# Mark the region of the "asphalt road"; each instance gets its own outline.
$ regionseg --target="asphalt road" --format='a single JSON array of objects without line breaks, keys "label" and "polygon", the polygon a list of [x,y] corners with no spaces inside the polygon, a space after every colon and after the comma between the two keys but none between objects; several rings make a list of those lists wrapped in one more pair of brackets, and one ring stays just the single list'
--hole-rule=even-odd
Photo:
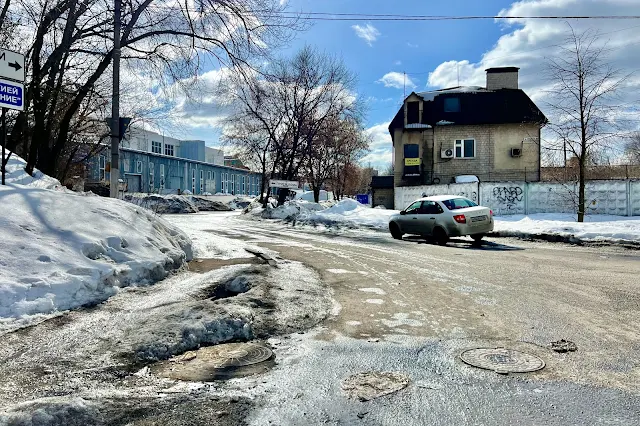
[{"label": "asphalt road", "polygon": [[[24,330],[0,337],[0,407],[42,398],[63,398],[68,416],[70,400],[74,401],[80,424],[175,425],[221,424],[280,425],[443,425],[640,424],[640,252],[616,247],[579,247],[556,243],[527,242],[514,239],[494,239],[479,247],[462,238],[442,247],[417,239],[394,240],[387,234],[373,231],[317,229],[266,222],[252,222],[230,214],[209,213],[180,217],[178,222],[197,238],[215,235],[234,252],[247,244],[278,252],[280,262],[299,261],[323,280],[320,288],[307,272],[275,274],[279,282],[270,284],[289,294],[309,290],[305,297],[283,299],[291,308],[268,314],[282,321],[303,309],[317,309],[314,315],[327,318],[310,330],[299,321],[293,333],[279,332],[268,340],[276,355],[275,365],[265,373],[204,386],[133,373],[137,368],[118,356],[132,338],[140,335],[148,339],[171,332],[172,321],[159,322],[170,305],[172,317],[188,307],[200,315],[212,308],[204,301],[195,300],[196,288],[217,277],[215,267],[246,269],[237,259],[232,267],[205,260],[200,265],[215,268],[203,279],[191,272],[173,277],[151,287],[122,293],[98,307],[76,311]],[[505,375],[468,366],[459,359],[461,351],[480,347],[505,347],[538,356],[547,364],[542,371]],[[410,380],[406,388],[368,402],[349,397],[343,388],[344,380],[357,373],[396,372]],[[562,339],[575,342],[578,351],[560,354],[550,350],[548,343]],[[332,310],[308,300],[323,288],[334,301]]]},{"label": "asphalt road", "polygon": [[[327,320],[315,334],[299,342],[304,355],[283,360],[274,373],[277,378],[272,397],[251,418],[257,424],[403,424],[640,424],[640,252],[612,247],[580,247],[554,243],[527,242],[514,239],[494,239],[477,248],[470,240],[460,239],[441,247],[416,238],[397,241],[385,234],[376,232],[313,230],[270,223],[250,224],[238,219],[227,222],[226,235],[243,238],[279,252],[283,258],[298,260],[320,272],[341,307],[340,314]],[[505,376],[467,366],[458,359],[460,351],[477,347],[506,347],[534,354],[545,360],[546,367],[538,372]],[[339,383],[347,376],[361,371],[400,371],[409,375],[413,383],[404,391],[365,403],[346,400]],[[577,344],[578,351],[561,354],[549,350],[549,342],[567,339]]]}]

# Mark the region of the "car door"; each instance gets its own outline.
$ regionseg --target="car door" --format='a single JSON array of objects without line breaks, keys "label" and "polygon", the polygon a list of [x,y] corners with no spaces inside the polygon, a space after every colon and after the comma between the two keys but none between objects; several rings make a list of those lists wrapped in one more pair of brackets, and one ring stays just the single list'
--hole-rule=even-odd
[{"label": "car door", "polygon": [[438,216],[442,213],[442,209],[440,207],[436,202],[426,200],[422,202],[419,214],[418,213],[417,217],[416,225],[418,234],[427,235],[431,235]]},{"label": "car door", "polygon": [[417,226],[418,217],[422,202],[420,201],[416,201],[406,208],[404,212],[399,219],[401,229],[403,233],[413,234],[418,232],[418,224]]}]

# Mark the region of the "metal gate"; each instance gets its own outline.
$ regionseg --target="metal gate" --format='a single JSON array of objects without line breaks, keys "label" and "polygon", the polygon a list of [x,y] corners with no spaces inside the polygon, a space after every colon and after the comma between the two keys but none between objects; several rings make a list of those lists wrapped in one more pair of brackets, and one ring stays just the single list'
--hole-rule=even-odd
[{"label": "metal gate", "polygon": [[135,192],[136,193],[141,192],[141,176],[139,175],[131,175],[127,174],[126,177],[127,188],[127,192],[131,193]]}]

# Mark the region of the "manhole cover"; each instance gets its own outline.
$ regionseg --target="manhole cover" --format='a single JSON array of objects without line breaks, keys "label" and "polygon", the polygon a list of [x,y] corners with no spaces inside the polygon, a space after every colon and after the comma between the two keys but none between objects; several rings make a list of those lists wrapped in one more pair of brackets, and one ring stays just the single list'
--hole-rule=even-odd
[{"label": "manhole cover", "polygon": [[196,351],[191,351],[162,362],[153,368],[154,372],[162,376],[180,380],[203,381],[221,380],[264,372],[274,364],[272,351],[267,347],[253,343],[230,343],[202,348]]},{"label": "manhole cover", "polygon": [[362,401],[367,401],[396,392],[404,388],[408,385],[410,380],[408,376],[402,373],[390,372],[362,372],[349,377],[343,381],[342,388],[350,397],[356,398]]},{"label": "manhole cover", "polygon": [[514,373],[521,373],[537,371],[545,367],[544,361],[537,356],[505,348],[477,348],[464,351],[460,355],[461,360],[467,364],[480,368],[494,371],[501,374]]}]

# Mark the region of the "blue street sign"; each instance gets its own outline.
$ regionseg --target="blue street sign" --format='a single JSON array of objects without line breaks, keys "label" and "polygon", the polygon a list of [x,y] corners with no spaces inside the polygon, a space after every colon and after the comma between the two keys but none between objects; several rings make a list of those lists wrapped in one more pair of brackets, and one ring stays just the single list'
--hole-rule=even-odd
[{"label": "blue street sign", "polygon": [[369,202],[369,198],[368,194],[357,194],[356,196],[356,200],[361,204],[368,204]]},{"label": "blue street sign", "polygon": [[24,94],[24,86],[20,83],[12,82],[4,80],[0,80],[0,107],[18,110],[23,110]]}]

